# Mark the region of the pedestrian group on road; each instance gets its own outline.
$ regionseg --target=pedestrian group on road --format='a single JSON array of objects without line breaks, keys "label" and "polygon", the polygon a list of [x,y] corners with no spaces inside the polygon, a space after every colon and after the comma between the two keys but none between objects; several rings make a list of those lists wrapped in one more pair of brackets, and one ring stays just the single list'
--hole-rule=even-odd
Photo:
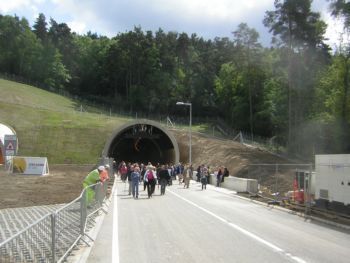
[{"label": "pedestrian group on road", "polygon": [[[167,185],[172,185],[172,181],[178,179],[180,185],[184,184],[184,188],[189,188],[191,179],[194,179],[194,170],[192,165],[188,164],[184,165],[181,162],[176,165],[162,165],[158,164],[154,167],[150,161],[147,165],[136,163],[133,164],[122,161],[116,168],[117,174],[124,183],[128,182],[128,195],[132,195],[134,199],[139,199],[139,185],[143,182],[143,191],[147,191],[148,198],[152,198],[157,185],[160,186],[160,195],[165,195]],[[196,169],[196,181],[201,183],[202,190],[206,190],[206,186],[210,183],[210,177],[211,171],[209,166],[202,164]],[[213,172],[216,178],[216,186],[221,188],[221,183],[224,182],[224,178],[230,174],[226,167],[220,167]]]}]

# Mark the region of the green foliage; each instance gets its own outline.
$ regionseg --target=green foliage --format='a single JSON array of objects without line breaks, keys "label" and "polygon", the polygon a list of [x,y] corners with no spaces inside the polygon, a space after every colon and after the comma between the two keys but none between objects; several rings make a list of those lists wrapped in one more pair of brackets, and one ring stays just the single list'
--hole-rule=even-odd
[{"label": "green foliage", "polygon": [[127,121],[126,119],[111,117],[107,117],[95,114],[85,113],[81,113],[74,110],[75,102],[61,96],[34,87],[0,79],[0,115],[0,122],[5,123],[11,126],[16,130],[19,140],[19,155],[38,156],[47,156],[50,164],[59,163],[75,163],[79,164],[90,163],[96,163],[97,158],[99,157],[106,141],[114,129]]},{"label": "green foliage", "polygon": [[[127,32],[120,33],[111,39],[91,32],[81,36],[73,33],[66,23],[57,23],[52,17],[48,26],[44,15],[40,13],[31,31],[26,19],[0,15],[0,72],[25,78],[48,90],[58,90],[75,95],[112,109],[145,114],[173,115],[182,114],[182,110],[174,104],[178,101],[192,101],[194,117],[222,117],[232,129],[275,138],[287,145],[291,153],[311,152],[317,140],[311,143],[312,133],[316,133],[310,126],[320,127],[324,125],[328,127],[337,122],[338,132],[326,137],[338,140],[347,140],[345,135],[349,128],[349,86],[348,43],[343,42],[339,54],[331,56],[329,48],[324,42],[325,22],[320,19],[320,14],[311,10],[311,0],[275,0],[274,10],[267,11],[263,22],[273,34],[273,47],[268,49],[261,46],[258,32],[243,22],[233,32],[233,39],[226,37],[206,40],[194,34],[167,32],[160,29],[155,32],[145,31],[139,26]],[[348,15],[348,2],[340,0],[331,0],[332,15],[345,17],[345,28]],[[46,102],[36,102],[46,106]],[[337,139],[336,134],[344,134]],[[317,139],[325,135],[320,133]]]},{"label": "green foliage", "polygon": [[331,4],[330,3],[331,14],[336,17],[343,17],[344,19],[344,28],[349,29],[350,23],[350,2],[346,0],[328,0]]}]

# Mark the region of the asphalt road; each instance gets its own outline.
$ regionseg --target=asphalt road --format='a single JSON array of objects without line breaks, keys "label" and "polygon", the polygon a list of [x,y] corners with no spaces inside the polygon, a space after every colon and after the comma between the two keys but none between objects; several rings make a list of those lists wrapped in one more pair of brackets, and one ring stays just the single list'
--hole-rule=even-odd
[{"label": "asphalt road", "polygon": [[225,189],[208,186],[206,190],[202,191],[199,184],[191,181],[190,189],[185,189],[176,182],[168,188],[164,196],[159,195],[160,190],[156,188],[154,196],[149,200],[141,185],[140,197],[136,200],[127,195],[127,185],[121,182],[117,183],[109,213],[106,218],[87,262],[118,262],[122,263],[149,262],[175,262],[188,263],[198,262],[202,263],[237,262],[339,262],[350,262],[350,234],[343,230],[333,228],[307,220],[299,216],[240,198],[233,193]]}]

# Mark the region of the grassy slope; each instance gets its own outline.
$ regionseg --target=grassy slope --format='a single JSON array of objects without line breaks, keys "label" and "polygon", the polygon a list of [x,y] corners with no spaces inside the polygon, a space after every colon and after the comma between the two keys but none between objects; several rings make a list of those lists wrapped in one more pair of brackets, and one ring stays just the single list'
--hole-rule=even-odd
[{"label": "grassy slope", "polygon": [[[19,144],[19,150],[18,155],[27,156],[41,156],[48,157],[49,163],[56,164],[72,163],[76,164],[95,163],[100,156],[106,141],[112,133],[114,129],[130,120],[130,119],[119,117],[112,117],[100,114],[88,113],[83,113],[79,112],[79,108],[80,104],[63,96],[27,85],[0,79],[0,122],[9,125],[14,128],[18,136]],[[207,123],[193,125],[191,130],[212,134],[212,130]],[[188,132],[188,126],[177,126],[185,132]],[[93,111],[98,112],[98,108]]]},{"label": "grassy slope", "polygon": [[74,101],[58,95],[30,86],[0,79],[0,122],[7,124],[14,128],[17,133],[19,141],[19,150],[18,155],[31,156],[44,156],[48,157],[50,163],[95,163],[101,152],[107,139],[115,128],[129,120],[124,118],[108,117],[103,115],[86,113],[82,113],[75,111],[76,105]]}]

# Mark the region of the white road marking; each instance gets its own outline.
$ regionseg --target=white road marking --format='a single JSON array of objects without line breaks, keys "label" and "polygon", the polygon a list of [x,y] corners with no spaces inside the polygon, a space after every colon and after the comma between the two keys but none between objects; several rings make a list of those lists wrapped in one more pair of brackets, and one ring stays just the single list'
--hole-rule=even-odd
[{"label": "white road marking", "polygon": [[118,228],[118,216],[117,197],[117,188],[116,186],[112,194],[113,196],[113,224],[112,243],[112,263],[119,263],[119,247]]},{"label": "white road marking", "polygon": [[287,252],[277,246],[262,238],[237,225],[232,223],[225,219],[202,207],[185,198],[174,192],[168,189],[167,190],[167,191],[186,202],[190,204],[208,214],[212,216],[222,222],[227,224],[231,227],[237,230],[247,236],[267,246],[273,250],[279,253],[280,253],[296,262],[301,263],[306,263],[306,261]]}]

